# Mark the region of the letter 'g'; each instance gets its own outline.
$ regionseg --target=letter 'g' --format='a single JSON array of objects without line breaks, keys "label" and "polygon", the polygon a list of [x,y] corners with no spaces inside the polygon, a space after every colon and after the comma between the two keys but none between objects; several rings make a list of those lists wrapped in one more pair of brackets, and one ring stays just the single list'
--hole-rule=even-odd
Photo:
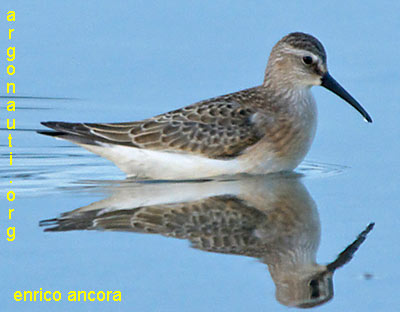
[{"label": "letter 'g'", "polygon": [[15,227],[10,227],[8,228],[7,229],[7,240],[10,241],[14,241],[15,237]]}]

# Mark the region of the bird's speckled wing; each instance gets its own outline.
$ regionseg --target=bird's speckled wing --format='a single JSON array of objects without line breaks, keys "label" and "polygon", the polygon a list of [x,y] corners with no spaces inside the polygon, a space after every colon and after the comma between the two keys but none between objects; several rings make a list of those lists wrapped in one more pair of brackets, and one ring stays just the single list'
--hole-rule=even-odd
[{"label": "bird's speckled wing", "polygon": [[43,124],[59,132],[68,134],[71,141],[84,144],[95,144],[99,142],[129,146],[154,150],[177,152],[205,155],[210,158],[226,158],[238,156],[243,150],[259,141],[266,134],[261,132],[259,127],[255,126],[254,116],[257,112],[257,103],[262,103],[263,99],[258,87],[238,92],[196,103],[190,106],[141,121],[126,123],[76,123],[48,122]]},{"label": "bird's speckled wing", "polygon": [[201,249],[206,251],[253,256],[259,256],[264,252],[263,243],[255,234],[256,229],[263,226],[267,219],[267,214],[250,205],[246,202],[230,195],[212,197],[188,203],[178,203],[148,206],[135,209],[118,210],[101,213],[93,211],[83,213],[70,217],[62,217],[58,219],[46,220],[46,225],[55,225],[54,227],[46,229],[46,231],[64,231],[81,229],[94,230],[105,230],[160,234],[165,236],[189,240],[194,248]]}]

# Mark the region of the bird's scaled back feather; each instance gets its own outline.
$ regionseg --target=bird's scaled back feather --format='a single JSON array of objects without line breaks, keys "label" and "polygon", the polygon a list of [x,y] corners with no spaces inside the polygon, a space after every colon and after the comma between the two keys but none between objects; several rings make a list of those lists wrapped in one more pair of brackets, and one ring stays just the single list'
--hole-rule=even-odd
[{"label": "bird's scaled back feather", "polygon": [[[163,205],[148,206],[130,210],[131,209],[107,212],[94,217],[92,226],[98,229],[150,233],[158,233],[170,237],[191,240],[192,247],[208,251],[233,254],[244,254],[256,256],[263,252],[262,243],[258,237],[254,235],[254,231],[265,222],[267,215],[243,201],[233,196],[226,195],[207,198],[189,203],[178,203]],[[71,222],[67,220],[60,219],[55,230],[63,228]],[[77,223],[80,225],[85,223],[85,216],[79,216],[83,219]]]},{"label": "bird's scaled back feather", "polygon": [[141,121],[124,123],[78,123],[49,122],[43,124],[55,130],[75,135],[77,143],[83,139],[88,140],[93,140],[93,145],[97,142],[129,146],[154,150],[205,155],[210,158],[228,158],[237,156],[248,147],[259,141],[265,133],[260,132],[260,127],[255,126],[254,117],[258,110],[256,106],[247,104],[247,102],[260,102],[264,99],[259,93],[259,87],[238,92],[196,103],[190,106]]}]

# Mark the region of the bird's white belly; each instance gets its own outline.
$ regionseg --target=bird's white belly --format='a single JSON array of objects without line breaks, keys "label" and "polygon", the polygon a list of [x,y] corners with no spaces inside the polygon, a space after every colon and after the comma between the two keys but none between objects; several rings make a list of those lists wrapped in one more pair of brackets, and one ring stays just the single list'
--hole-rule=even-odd
[{"label": "bird's white belly", "polygon": [[242,172],[241,164],[237,159],[223,160],[212,159],[196,155],[142,149],[131,147],[116,145],[93,146],[87,145],[81,145],[85,148],[113,162],[124,172],[131,177],[146,177],[156,179],[196,179],[214,176],[234,174]]},{"label": "bird's white belly", "polygon": [[196,155],[149,150],[117,145],[94,146],[92,145],[81,145],[85,148],[113,162],[129,177],[147,178],[168,180],[173,179],[196,179],[224,175],[231,175],[243,173],[256,174],[264,174],[286,170],[293,170],[303,158],[305,153],[304,151],[299,151],[298,155],[293,155],[287,158],[276,157],[274,153],[260,147],[251,153],[252,158],[237,158],[225,160],[212,159]]}]

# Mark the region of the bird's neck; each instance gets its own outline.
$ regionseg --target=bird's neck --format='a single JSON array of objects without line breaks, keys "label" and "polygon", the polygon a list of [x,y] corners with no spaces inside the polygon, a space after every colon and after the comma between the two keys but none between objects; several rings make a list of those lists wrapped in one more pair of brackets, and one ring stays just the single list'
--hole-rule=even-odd
[{"label": "bird's neck", "polygon": [[309,86],[294,84],[291,79],[280,79],[279,77],[275,77],[267,72],[262,86],[264,89],[270,105],[275,105],[281,107],[293,108],[295,109],[297,108],[301,110],[305,109],[310,108],[314,109],[314,101],[311,92],[311,86]]}]

